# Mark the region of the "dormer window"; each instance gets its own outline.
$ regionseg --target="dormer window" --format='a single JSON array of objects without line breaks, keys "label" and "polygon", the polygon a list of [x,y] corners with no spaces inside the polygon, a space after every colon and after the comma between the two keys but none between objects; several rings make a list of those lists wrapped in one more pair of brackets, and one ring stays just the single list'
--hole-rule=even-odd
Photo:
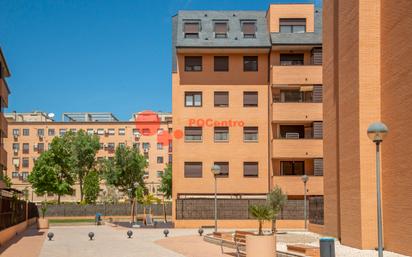
[{"label": "dormer window", "polygon": [[187,21],[185,22],[184,23],[183,31],[184,33],[184,37],[187,38],[199,38],[200,26],[200,21]]},{"label": "dormer window", "polygon": [[281,18],[279,21],[280,29],[278,30],[282,33],[305,33],[306,31],[306,18]]},{"label": "dormer window", "polygon": [[256,38],[256,33],[257,29],[256,25],[256,21],[252,21],[248,20],[249,21],[241,21],[241,28],[243,35],[244,38]]},{"label": "dormer window", "polygon": [[215,21],[214,24],[214,28],[215,38],[227,38],[228,28],[228,22],[226,21]]}]

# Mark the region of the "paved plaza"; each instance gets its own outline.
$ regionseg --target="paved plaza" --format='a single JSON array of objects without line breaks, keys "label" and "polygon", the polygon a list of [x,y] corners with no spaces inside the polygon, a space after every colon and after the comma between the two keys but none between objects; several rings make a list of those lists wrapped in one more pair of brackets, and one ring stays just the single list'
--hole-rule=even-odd
[{"label": "paved plaza", "polygon": [[[0,249],[0,253],[1,257],[15,257],[19,256],[30,257],[151,257],[226,257],[235,256],[234,251],[228,248],[225,254],[222,254],[219,246],[204,242],[202,237],[197,234],[197,229],[171,229],[168,238],[164,238],[163,229],[132,229],[134,234],[132,238],[128,239],[126,233],[129,229],[124,227],[99,226],[89,225],[87,226],[63,226],[53,227],[48,230],[40,231],[32,227],[16,237]],[[286,244],[303,242],[313,245],[318,245],[319,235],[308,232],[289,231],[286,235],[278,235],[277,240],[277,246],[278,250],[286,250]],[[377,256],[376,251],[364,251],[336,244],[336,257],[351,257],[355,256],[366,257],[372,257]],[[403,255],[385,252],[385,257],[402,257]],[[48,241],[46,236],[48,232],[53,232],[55,235],[52,241]],[[89,240],[88,233],[93,231],[95,235],[94,240]],[[211,233],[212,231],[206,229],[205,233]]]}]

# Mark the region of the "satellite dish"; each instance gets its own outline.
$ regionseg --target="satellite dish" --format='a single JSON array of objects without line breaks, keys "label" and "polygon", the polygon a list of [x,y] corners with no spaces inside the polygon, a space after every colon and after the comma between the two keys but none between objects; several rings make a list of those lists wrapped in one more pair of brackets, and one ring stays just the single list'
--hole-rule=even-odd
[{"label": "satellite dish", "polygon": [[55,115],[54,113],[49,113],[47,116],[52,119],[56,116]]}]

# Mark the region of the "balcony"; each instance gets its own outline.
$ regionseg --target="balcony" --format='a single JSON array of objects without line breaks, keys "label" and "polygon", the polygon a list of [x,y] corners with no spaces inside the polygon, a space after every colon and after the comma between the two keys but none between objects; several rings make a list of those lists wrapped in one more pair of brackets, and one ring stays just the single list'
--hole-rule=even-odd
[{"label": "balcony", "polygon": [[3,166],[6,170],[7,166],[7,153],[3,147],[0,147],[0,164],[3,165]]},{"label": "balcony", "polygon": [[4,137],[7,137],[8,135],[7,121],[3,113],[0,113],[0,129],[2,132]]},{"label": "balcony", "polygon": [[0,93],[1,99],[2,97],[5,105],[6,108],[8,105],[8,99],[9,93],[7,87],[7,85],[4,79],[0,79]]},{"label": "balcony", "polygon": [[[287,195],[304,195],[304,186],[300,176],[273,176],[273,186],[279,185],[283,189]],[[308,179],[307,185],[308,195],[323,195],[324,191],[323,182],[323,176],[309,176],[309,181]]]},{"label": "balcony", "polygon": [[293,65],[289,66],[271,66],[271,84],[274,85],[297,84],[322,84],[322,66],[318,65]]},{"label": "balcony", "polygon": [[323,107],[322,103],[273,103],[272,121],[276,122],[289,121],[319,121],[323,120]]},{"label": "balcony", "polygon": [[272,158],[323,158],[323,139],[272,139]]}]

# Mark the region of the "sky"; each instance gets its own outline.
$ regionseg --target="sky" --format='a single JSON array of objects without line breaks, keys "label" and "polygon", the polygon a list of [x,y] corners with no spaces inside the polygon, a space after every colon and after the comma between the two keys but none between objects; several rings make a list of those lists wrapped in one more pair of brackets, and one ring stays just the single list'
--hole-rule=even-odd
[{"label": "sky", "polygon": [[58,121],[63,112],[111,112],[123,121],[129,119],[132,113],[145,110],[162,111],[171,111],[171,18],[179,10],[266,10],[270,3],[280,3],[295,2],[301,3],[314,2],[319,6],[321,0],[188,0],[65,0],[0,0],[0,44],[12,75],[7,81],[11,92],[7,112],[15,111],[20,112],[42,111],[55,114]]}]

